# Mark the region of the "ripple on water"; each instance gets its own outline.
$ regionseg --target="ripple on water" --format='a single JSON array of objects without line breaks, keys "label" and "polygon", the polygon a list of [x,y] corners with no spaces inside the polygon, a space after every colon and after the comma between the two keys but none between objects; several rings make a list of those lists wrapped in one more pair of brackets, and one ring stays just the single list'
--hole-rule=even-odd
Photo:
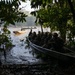
[{"label": "ripple on water", "polygon": [[[13,28],[10,29],[11,33],[11,35],[12,43],[16,46],[14,47],[8,52],[7,53],[7,57],[6,62],[3,55],[2,54],[2,59],[1,57],[3,64],[26,64],[35,63],[42,62],[42,60],[41,59],[37,59],[36,56],[36,54],[33,55],[32,50],[31,48],[26,48],[25,50],[26,43],[21,41],[22,39],[26,40],[25,36],[26,38],[29,32],[29,31],[30,30],[26,31],[27,32],[21,35],[15,36],[13,33],[14,30],[18,30],[21,28],[17,29],[19,28],[14,29],[16,28],[11,29]],[[34,30],[35,32],[35,29]]]}]

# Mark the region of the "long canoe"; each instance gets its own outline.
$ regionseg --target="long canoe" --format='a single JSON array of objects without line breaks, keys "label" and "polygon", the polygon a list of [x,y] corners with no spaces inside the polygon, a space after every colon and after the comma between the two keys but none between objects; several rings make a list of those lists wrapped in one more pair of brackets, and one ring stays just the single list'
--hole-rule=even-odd
[{"label": "long canoe", "polygon": [[44,48],[35,44],[28,39],[29,43],[29,44],[31,47],[32,48],[35,50],[50,56],[55,58],[58,59],[65,61],[73,61],[71,60],[75,61],[75,52],[65,47],[64,49],[69,51],[65,52],[66,53],[60,52],[59,52],[55,50]]}]

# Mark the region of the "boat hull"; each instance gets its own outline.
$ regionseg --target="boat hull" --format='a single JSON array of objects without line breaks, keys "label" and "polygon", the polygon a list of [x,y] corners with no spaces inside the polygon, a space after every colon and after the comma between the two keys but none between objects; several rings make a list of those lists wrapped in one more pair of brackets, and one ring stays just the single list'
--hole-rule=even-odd
[{"label": "boat hull", "polygon": [[[60,60],[67,61],[75,61],[75,53],[71,52],[71,51],[68,53],[63,53],[53,50],[45,48],[44,48],[33,43],[29,40],[29,43],[31,47],[35,50],[40,52],[51,57],[53,57]],[[73,54],[73,55],[72,56],[72,54]]]}]

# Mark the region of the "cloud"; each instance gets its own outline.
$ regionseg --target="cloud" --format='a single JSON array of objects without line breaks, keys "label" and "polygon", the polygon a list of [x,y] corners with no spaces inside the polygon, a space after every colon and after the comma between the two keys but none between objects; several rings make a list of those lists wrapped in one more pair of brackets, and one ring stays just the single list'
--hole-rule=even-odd
[{"label": "cloud", "polygon": [[25,1],[27,2],[21,2],[21,5],[19,7],[23,10],[29,11],[30,12],[35,10],[32,8],[31,9],[30,1]]}]

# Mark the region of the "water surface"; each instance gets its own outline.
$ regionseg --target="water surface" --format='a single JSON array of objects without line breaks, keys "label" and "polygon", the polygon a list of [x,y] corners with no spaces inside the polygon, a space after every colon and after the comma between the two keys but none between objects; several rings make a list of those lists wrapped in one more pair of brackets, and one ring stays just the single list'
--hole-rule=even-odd
[{"label": "water surface", "polygon": [[[35,52],[33,55],[33,52],[31,48],[25,48],[27,44],[26,45],[25,39],[26,41],[26,37],[27,37],[30,30],[31,29],[27,29],[25,30],[26,32],[24,34],[16,35],[12,32],[14,31],[18,31],[21,30],[21,27],[14,28],[16,27],[12,28],[10,26],[9,30],[11,31],[11,37],[12,43],[16,46],[14,47],[8,52],[7,53],[7,59],[5,60],[3,55],[2,53],[1,59],[3,64],[29,64],[41,62],[43,61],[41,59],[37,59],[36,56]],[[34,31],[38,31],[39,28],[35,29],[32,30]],[[24,41],[22,41],[23,39]]]}]

